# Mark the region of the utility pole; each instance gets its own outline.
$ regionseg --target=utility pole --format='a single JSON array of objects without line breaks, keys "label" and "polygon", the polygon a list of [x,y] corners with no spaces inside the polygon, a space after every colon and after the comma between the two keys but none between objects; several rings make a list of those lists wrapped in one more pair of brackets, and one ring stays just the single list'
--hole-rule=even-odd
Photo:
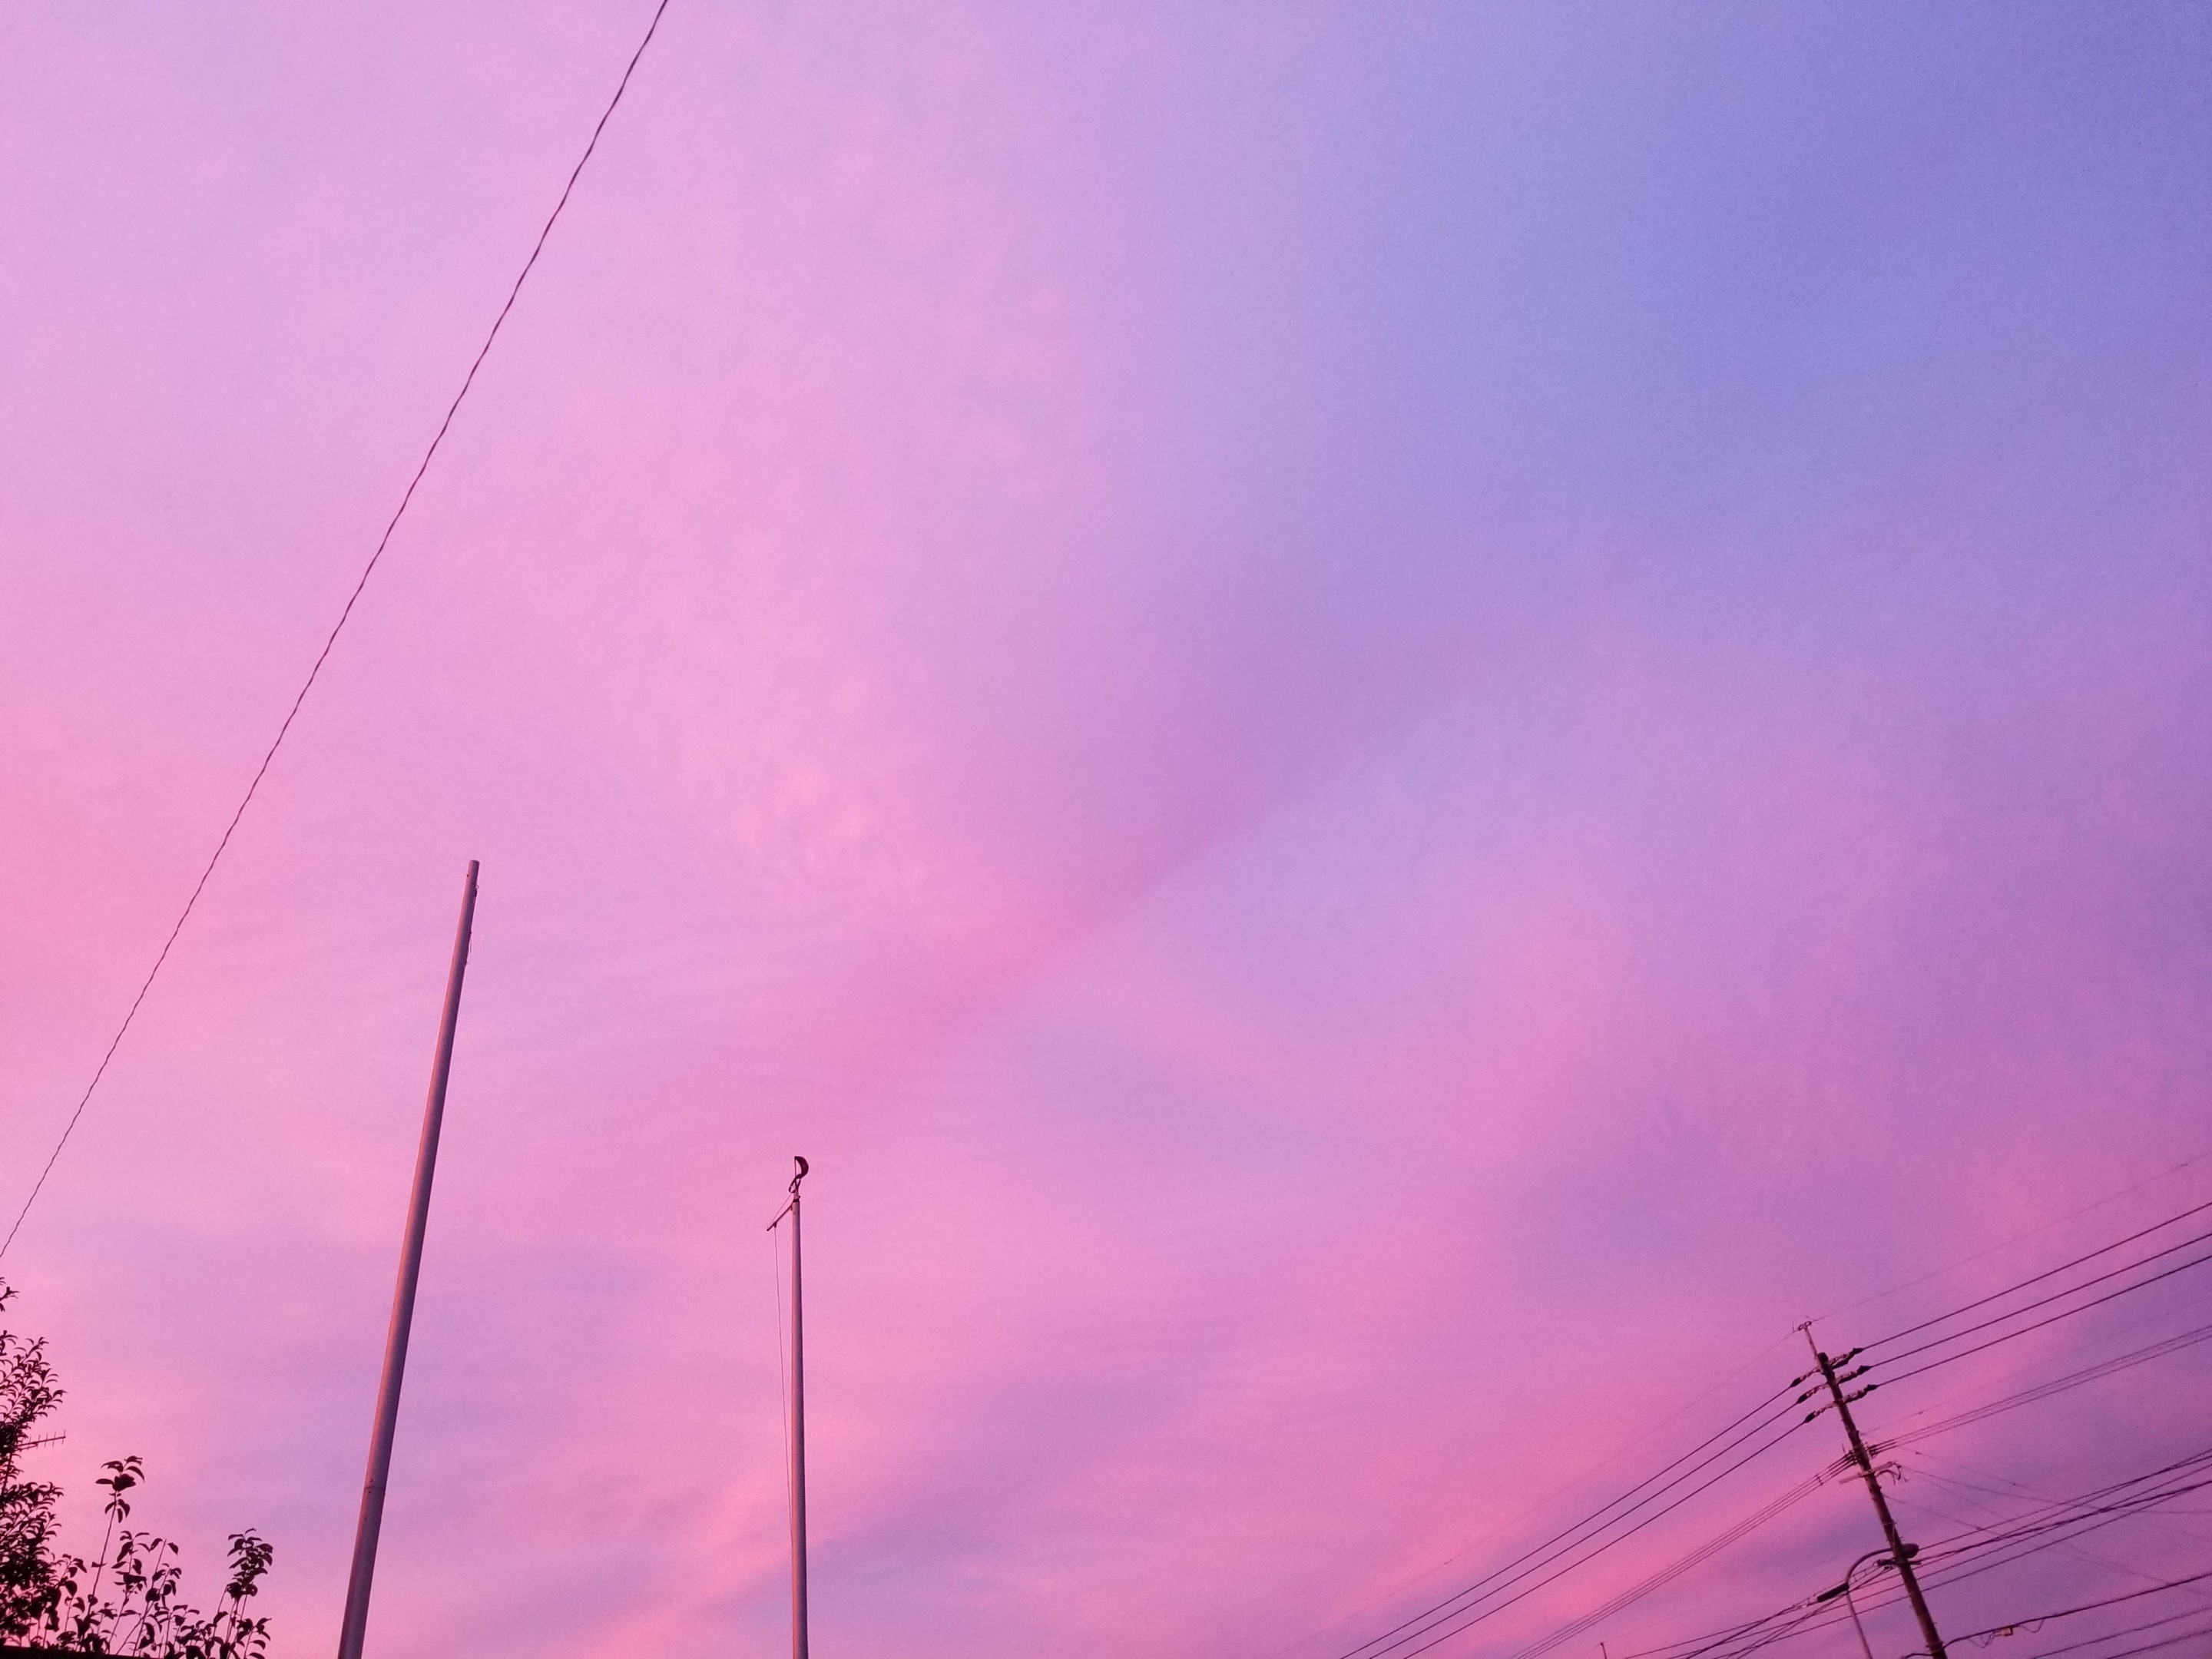
[{"label": "utility pole", "polygon": [[[1911,1560],[1918,1547],[1904,1543],[1880,1485],[1875,1466],[1848,1407],[1850,1401],[1863,1397],[1877,1385],[1870,1383],[1847,1396],[1841,1383],[1864,1374],[1868,1366],[1839,1377],[1838,1369],[1863,1350],[1854,1349],[1838,1360],[1831,1359],[1814,1341],[1808,1322],[1802,1328],[1832,1401],[1846,1431],[1851,1455],[1862,1474],[1888,1544],[1888,1564],[1899,1571],[1932,1659],[1947,1659],[1947,1652],[1919,1584]],[[1808,1415],[1807,1422],[1827,1408],[1822,1406]]]},{"label": "utility pole", "polygon": [[339,1659],[361,1659],[402,1383],[407,1353],[457,1021],[477,889],[478,862],[469,862],[418,1152],[373,1430],[372,1439],[338,1648]]},{"label": "utility pole", "polygon": [[795,1172],[788,1185],[787,1205],[768,1226],[772,1232],[788,1215],[792,1231],[791,1290],[792,1321],[790,1364],[791,1384],[788,1476],[792,1550],[792,1659],[808,1659],[808,1591],[806,1546],[800,1184],[810,1170],[806,1158],[794,1156]]}]

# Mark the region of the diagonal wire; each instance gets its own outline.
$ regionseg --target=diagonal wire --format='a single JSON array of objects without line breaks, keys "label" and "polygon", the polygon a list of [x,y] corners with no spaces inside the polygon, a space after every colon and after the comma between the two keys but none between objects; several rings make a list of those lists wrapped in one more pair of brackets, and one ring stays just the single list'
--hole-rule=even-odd
[{"label": "diagonal wire", "polygon": [[[2050,1501],[2004,1524],[2002,1529],[1980,1540],[1954,1539],[1930,1549],[1931,1559],[1965,1554],[1992,1546],[2014,1546],[2057,1528],[2072,1528],[2095,1516],[2106,1518],[2093,1524],[2105,1525],[2212,1483],[2191,1484],[2173,1491],[2160,1491],[2081,1513],[2081,1506],[2139,1484],[2212,1461],[2212,1449],[2094,1493]],[[1808,1602],[1800,1603],[1702,1637],[1661,1645],[1629,1659],[1697,1659],[1717,1653],[1723,1659],[1738,1659],[1813,1624],[1837,1622]],[[2131,1352],[1909,1434],[1880,1442],[1875,1449],[1884,1452],[1926,1435],[1931,1435],[2148,1361],[2212,1337],[2211,1326]],[[1592,1615],[1586,1615],[1523,1651],[1522,1658],[1547,1650],[1705,1556],[1703,1549]],[[1455,1614],[1436,1620],[1401,1639],[1408,1642],[1425,1634],[1429,1641],[1407,1651],[1415,1654],[1444,1641],[1488,1614],[1483,1613],[1435,1635]],[[2010,1563],[2015,1553],[2003,1553],[1985,1565],[1959,1568],[1930,1585]],[[2015,1554],[2032,1553],[2059,1539],[2028,1543]],[[2067,1517],[2054,1522],[2033,1518],[2047,1514]],[[1732,1531],[1710,1547],[1718,1547],[1736,1536]],[[1788,1624],[1757,1633],[1786,1619]],[[1833,1473],[1838,1466],[1831,1464],[1822,1475]]]},{"label": "diagonal wire", "polygon": [[2052,1218],[1977,1252],[1814,1318],[1816,1324],[1889,1298],[1933,1279],[1956,1271],[2045,1231],[2123,1199],[2212,1158],[2212,1148],[2199,1152],[2173,1165],[2130,1186],[2108,1194],[2079,1208]]},{"label": "diagonal wire", "polygon": [[[2004,1312],[1943,1336],[1935,1337],[1911,1348],[1871,1362],[1874,1365],[1887,1365],[1997,1325],[2030,1311],[2062,1300],[2091,1286],[2121,1277],[2154,1261],[2212,1241],[2212,1230],[2187,1238]],[[2010,1295],[2036,1281],[2027,1280],[1929,1321],[1863,1346],[1863,1352],[1902,1336],[1945,1322],[2006,1295]],[[2086,1257],[2064,1266],[2078,1266]],[[2047,1273],[2037,1275],[2038,1279],[2049,1277]],[[2132,1237],[2122,1243],[2135,1242]],[[2212,1208],[2211,1202],[2203,1207]]]},{"label": "diagonal wire", "polygon": [[[2052,1547],[2063,1547],[2076,1535],[2131,1518],[2212,1482],[2175,1482],[2180,1476],[2204,1464],[2212,1452],[2203,1452],[2090,1492],[2040,1505],[1978,1539],[1959,1534],[1930,1547],[1928,1556],[1938,1559],[1938,1571],[1926,1582],[1930,1589],[1979,1575]],[[1841,1624],[1844,1614],[1803,1601],[1711,1635],[1647,1650],[1627,1659],[1741,1659],[1792,1636]],[[1893,1606],[1905,1599],[1901,1588],[1862,1605],[1863,1608]],[[2097,1502],[2153,1480],[2165,1484],[2111,1504]],[[2154,1587],[2170,1589],[2195,1579]],[[2153,1592],[2130,1592],[2116,1601]],[[2034,1616],[2014,1623],[2036,1623]]]},{"label": "diagonal wire", "polygon": [[[1389,1629],[1336,1656],[1336,1659],[1374,1659],[1481,1602],[1493,1600],[1500,1592],[1585,1545],[1656,1498],[1744,1443],[1769,1429],[1784,1415],[1768,1409],[1790,1389],[1780,1389],[1670,1463],[1591,1513],[1469,1583],[1425,1607]],[[1729,1443],[1680,1474],[1674,1473],[1723,1439]],[[1735,1432],[1755,1417],[1763,1419],[1743,1434]],[[1669,1474],[1674,1476],[1653,1490],[1646,1490]]]},{"label": "diagonal wire", "polygon": [[2002,1413],[2038,1402],[2056,1395],[2212,1340],[2212,1324],[2192,1329],[1982,1404],[1933,1423],[1900,1431],[1869,1448],[1883,1452],[1906,1446]]},{"label": "diagonal wire", "polygon": [[[2136,1659],[2136,1656],[2158,1651],[2212,1634],[2212,1625],[2205,1625],[2160,1641],[2102,1656],[2102,1659]],[[2045,1659],[2047,1654],[2068,1650],[2045,1650],[2044,1654],[2030,1656],[2030,1659]]]},{"label": "diagonal wire", "polygon": [[[2104,1607],[2194,1584],[2212,1577],[2212,1569],[2180,1579],[2160,1582],[2146,1588],[2051,1612],[2014,1618],[2002,1624],[1950,1638],[1952,1642],[1975,1641],[2008,1633],[2018,1627],[2039,1625],[2048,1620]],[[2188,1610],[2192,1613],[2203,1613],[2203,1607]],[[2130,1633],[2124,1632],[2107,1632],[2107,1635]]]},{"label": "diagonal wire", "polygon": [[[1645,1490],[1717,1441],[1724,1438],[1805,1380],[1801,1376],[1705,1443],[1584,1518],[1487,1574],[1416,1613],[1396,1626],[1339,1655],[1337,1659],[1376,1659],[1427,1638],[1425,1647],[1442,1642],[1533,1592],[1534,1585],[1511,1596],[1504,1602],[1485,1609],[1484,1606],[1530,1576],[1586,1547],[1653,1499],[1688,1477],[1686,1474],[1668,1481],[1654,1493]],[[1885,1451],[2001,1412],[2023,1406],[2212,1338],[2212,1325],[2160,1341],[1934,1424],[1881,1442],[1879,1449]],[[2198,1203],[2115,1241],[2036,1273],[2004,1289],[1975,1298],[1942,1315],[1889,1334],[1855,1352],[1885,1344],[1943,1323],[2034,1285],[2212,1209],[2212,1200]],[[1889,1365],[2017,1319],[2020,1316],[2069,1298],[2095,1285],[2131,1273],[2168,1255],[2212,1241],[2212,1233],[2191,1237],[1992,1318],[1884,1359],[1874,1360],[1869,1368]],[[2208,1256],[2189,1261],[1959,1353],[1937,1359],[1887,1382],[1901,1381],[2057,1322],[2212,1260]],[[1644,1659],[1655,1659],[1672,1648],[1689,1647],[1696,1654],[1736,1641],[1761,1627],[1790,1616],[1818,1617],[1807,1603],[1794,1606],[1721,1632],[1648,1650]],[[1998,1249],[2131,1194],[2152,1182],[2143,1182],[1991,1248]],[[2212,1158],[2209,1150],[2184,1161],[2151,1180],[2163,1179]],[[1559,1571],[1564,1572],[1608,1548],[1617,1538],[1590,1551]],[[1986,1251],[1922,1278],[1932,1278],[1976,1261],[1991,1252]],[[1917,1279],[1851,1306],[1862,1306],[1923,1281]],[[1278,1650],[1278,1656],[1307,1644],[1308,1638]],[[1728,1451],[1751,1437],[1747,1434],[1731,1443]],[[1618,1515],[1611,1513],[1625,1504],[1629,1507]],[[1630,1530],[1640,1530],[1655,1515]],[[1700,1470],[1721,1454],[1697,1466]],[[1661,1513],[1679,1506],[1680,1498]]]},{"label": "diagonal wire", "polygon": [[[1496,1599],[1503,1590],[1526,1578],[1540,1567],[1549,1565],[1567,1552],[1559,1552],[1534,1566],[1526,1568],[1479,1597],[1449,1611],[1419,1614],[1388,1634],[1392,1639],[1377,1638],[1367,1645],[1376,1657],[1397,1649],[1401,1659],[1408,1659],[1458,1635],[1517,1603],[1610,1550],[1722,1480],[1784,1443],[1805,1425],[1802,1420],[1793,1424],[1691,1490],[1677,1497],[1660,1509],[1573,1559],[1569,1560],[1532,1584],[1526,1584],[1502,1600]],[[1696,1468],[1700,1470],[1715,1459],[1710,1458]],[[1741,1444],[1741,1439],[1726,1449]],[[1623,1519],[1629,1511],[1615,1520]],[[1341,1659],[1352,1659],[1347,1654]],[[1408,1645],[1418,1641],[1419,1645]]]},{"label": "diagonal wire", "polygon": [[[2136,1626],[2106,1632],[2098,1636],[2083,1638],[2057,1648],[2042,1650],[2033,1659],[2050,1659],[2050,1656],[2071,1652],[2178,1622],[2181,1620],[2203,1617],[2206,1610],[2203,1606],[2197,1606]],[[2185,1641],[2208,1632],[2204,1628],[2182,1633],[2175,1641]],[[2127,1651],[2132,1653],[2142,1652],[2170,1644],[2163,1642]]]},{"label": "diagonal wire", "polygon": [[[1304,1648],[1412,1589],[1413,1586],[1453,1565],[1474,1550],[1504,1536],[1507,1532],[1553,1502],[1583,1486],[1659,1431],[1687,1413],[1697,1406],[1762,1361],[1776,1347],[1790,1340],[1793,1332],[1775,1339],[1742,1364],[1682,1405],[1566,1485],[1558,1488],[1501,1526],[1496,1532],[1474,1544],[1468,1545],[1401,1583],[1398,1588],[1376,1597],[1310,1636],[1300,1638],[1266,1655],[1264,1659],[1283,1659],[1295,1650]],[[1554,1536],[1555,1541],[1613,1508],[1621,1499],[1610,1501],[1586,1520]],[[1766,1401],[1736,1420],[1739,1425],[1788,1389],[1783,1389],[1769,1396]],[[1648,1483],[1648,1480],[1631,1490],[1631,1496]],[[1507,1564],[1509,1567],[1528,1558],[1524,1556]],[[1361,1652],[1368,1644],[1352,1652]],[[1488,1583],[1487,1577],[1477,1583]],[[1447,1601],[1458,1599],[1456,1595]]]},{"label": "diagonal wire", "polygon": [[659,0],[647,27],[538,238],[355,586],[262,759],[239,804],[0,1246],[0,1256],[5,1256],[184,928],[391,541],[652,40],[670,1]]},{"label": "diagonal wire", "polygon": [[[2148,1278],[2124,1285],[2074,1308],[2063,1310],[2013,1331],[1992,1338],[1966,1349],[1936,1358],[1911,1370],[1881,1378],[1882,1386],[1889,1386],[1962,1359],[2085,1312],[2121,1297],[2137,1291],[2193,1267],[2212,1262],[2212,1251],[2165,1269]],[[1948,1337],[1879,1362],[1885,1366],[1956,1339]],[[1957,1334],[1961,1336],[1988,1328],[1986,1324]]]}]

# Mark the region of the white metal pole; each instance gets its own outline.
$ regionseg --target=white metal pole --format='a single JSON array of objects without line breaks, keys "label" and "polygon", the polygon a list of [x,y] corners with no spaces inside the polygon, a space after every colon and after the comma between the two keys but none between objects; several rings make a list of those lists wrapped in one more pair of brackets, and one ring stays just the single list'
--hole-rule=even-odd
[{"label": "white metal pole", "polygon": [[805,1443],[800,1182],[807,1172],[806,1160],[796,1158],[797,1171],[790,1184],[789,1215],[792,1227],[791,1296],[793,1321],[791,1363],[792,1389],[791,1472],[791,1522],[793,1563],[793,1659],[808,1659],[808,1593]]},{"label": "white metal pole", "polygon": [[339,1659],[361,1659],[393,1440],[419,1274],[455,1032],[477,891],[478,862],[469,864],[425,1112],[380,1382],[338,1649]]}]

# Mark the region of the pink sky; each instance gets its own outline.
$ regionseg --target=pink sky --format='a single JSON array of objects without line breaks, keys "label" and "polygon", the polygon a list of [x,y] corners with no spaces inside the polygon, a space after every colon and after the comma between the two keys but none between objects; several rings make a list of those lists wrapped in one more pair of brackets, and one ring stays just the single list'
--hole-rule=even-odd
[{"label": "pink sky", "polygon": [[[147,1455],[146,1504],[204,1576],[228,1529],[269,1533],[280,1651],[333,1643],[404,1194],[462,868],[483,860],[483,890],[370,1635],[379,1650],[523,1656],[772,1654],[784,1639],[781,1450],[769,1218],[795,1151],[811,1158],[809,1330],[818,1652],[1331,1658],[1488,1549],[1609,1495],[1802,1368],[1792,1328],[2147,1180],[2130,1195],[1820,1328],[1840,1349],[2212,1194],[2211,1150],[2212,16],[2197,6],[709,6],[678,0],[392,550],[4,1268],[71,1389],[56,1471],[82,1522],[100,1459]],[[0,1204],[11,1218],[343,600],[651,9],[77,5],[0,12]],[[2029,1425],[2000,1423],[1944,1455],[2071,1491],[2181,1443],[2210,1371],[2184,1360]],[[1597,1632],[1618,1655],[1806,1594],[1880,1539],[1845,1490]],[[1716,1532],[1832,1455],[1832,1435],[1501,1626],[1438,1652],[1504,1656]],[[1942,1385],[1992,1391],[2124,1340],[2126,1311]],[[1898,1501],[1924,1531],[1948,1499],[1909,1481]]]}]

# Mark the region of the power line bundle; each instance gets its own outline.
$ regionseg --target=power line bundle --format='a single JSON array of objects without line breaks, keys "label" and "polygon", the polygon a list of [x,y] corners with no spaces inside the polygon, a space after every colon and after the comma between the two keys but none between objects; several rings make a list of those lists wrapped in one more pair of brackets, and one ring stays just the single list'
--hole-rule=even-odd
[{"label": "power line bundle", "polygon": [[[1820,1371],[1771,1394],[1651,1475],[1491,1571],[1334,1658],[1412,1659],[1479,1626],[1601,1557],[1780,1446],[1829,1407],[1806,1413],[1807,1401],[1818,1396]],[[2088,1313],[2212,1263],[2212,1228],[2171,1237],[2182,1225],[2212,1213],[2212,1200],[2190,1206],[2085,1253],[1863,1344],[1838,1361],[1864,1357],[1857,1369],[1839,1377],[1836,1404],[1890,1388]],[[2067,1498],[2045,1501],[1997,1527],[1972,1528],[1912,1553],[1930,1588],[1964,1581],[2212,1485],[2212,1449]],[[1515,1652],[1512,1659],[1532,1659],[1585,1633],[1794,1509],[1853,1463],[1848,1454],[1825,1465],[1691,1551]],[[2199,1325],[1869,1442],[1867,1452],[1878,1457],[2212,1341],[2212,1324]],[[1620,1659],[1739,1659],[1784,1639],[1834,1626],[1845,1614],[1818,1595],[1700,1636],[1643,1650]],[[2194,1631],[2160,1638],[2153,1647],[2094,1656],[2118,1659],[2190,1638]],[[1868,1603],[1871,1607],[1904,1600],[1903,1589],[1882,1589]],[[1839,1382],[1871,1379],[1844,1397]],[[2036,1615],[1961,1640],[2034,1622]],[[2039,1616],[2056,1618],[2104,1603]]]}]

